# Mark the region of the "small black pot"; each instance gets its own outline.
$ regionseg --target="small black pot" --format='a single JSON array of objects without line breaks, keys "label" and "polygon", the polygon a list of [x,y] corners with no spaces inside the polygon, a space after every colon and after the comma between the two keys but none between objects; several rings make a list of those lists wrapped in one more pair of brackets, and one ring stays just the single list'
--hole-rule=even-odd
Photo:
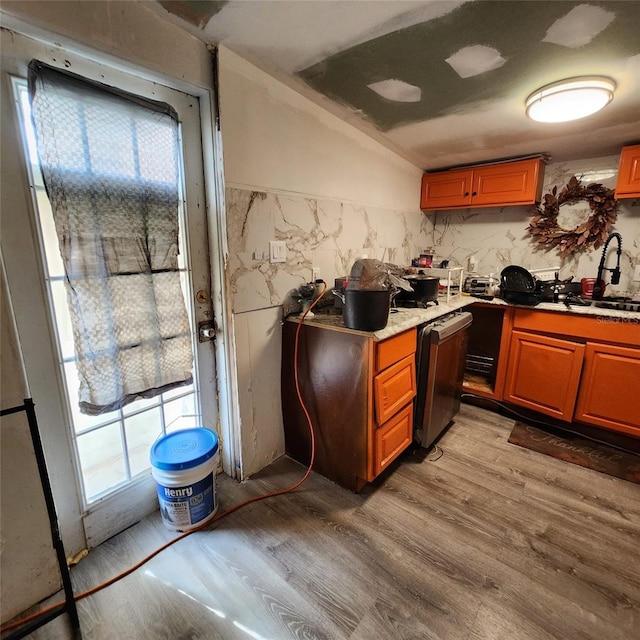
[{"label": "small black pot", "polygon": [[400,290],[399,299],[412,300],[424,306],[429,302],[438,302],[439,278],[431,276],[421,275],[406,275],[402,277],[409,282],[414,292],[409,292],[404,290]]},{"label": "small black pot", "polygon": [[390,290],[371,291],[367,290],[352,290],[346,289],[343,295],[333,289],[334,294],[341,298],[344,294],[343,319],[345,327],[362,331],[376,331],[385,328],[387,324],[392,294]]}]

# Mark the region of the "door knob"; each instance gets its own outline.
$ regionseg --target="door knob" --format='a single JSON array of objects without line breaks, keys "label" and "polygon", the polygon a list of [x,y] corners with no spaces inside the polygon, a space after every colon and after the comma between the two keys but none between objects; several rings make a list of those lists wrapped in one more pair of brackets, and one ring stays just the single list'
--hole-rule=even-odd
[{"label": "door knob", "polygon": [[215,340],[216,336],[216,328],[214,320],[206,320],[198,323],[198,338],[199,342],[203,342]]}]

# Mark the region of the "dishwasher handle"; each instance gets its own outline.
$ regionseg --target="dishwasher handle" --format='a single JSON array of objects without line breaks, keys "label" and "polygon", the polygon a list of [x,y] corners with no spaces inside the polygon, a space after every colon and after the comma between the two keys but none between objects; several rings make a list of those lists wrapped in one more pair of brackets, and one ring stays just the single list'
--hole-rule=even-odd
[{"label": "dishwasher handle", "polygon": [[473,317],[471,313],[467,312],[463,312],[449,317],[439,323],[435,322],[430,327],[430,342],[433,344],[440,344],[456,333],[469,327],[472,323]]}]

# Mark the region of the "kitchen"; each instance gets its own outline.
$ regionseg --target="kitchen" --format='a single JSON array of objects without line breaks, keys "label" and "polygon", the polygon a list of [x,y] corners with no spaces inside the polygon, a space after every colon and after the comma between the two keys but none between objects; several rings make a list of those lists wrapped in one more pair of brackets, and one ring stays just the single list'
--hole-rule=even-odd
[{"label": "kitchen", "polygon": [[[251,477],[282,455],[284,449],[278,368],[280,360],[281,303],[285,293],[311,278],[311,268],[317,266],[328,283],[345,272],[356,257],[363,253],[395,263],[406,263],[428,246],[434,246],[441,257],[449,257],[464,265],[475,256],[478,273],[496,272],[509,263],[539,268],[555,265],[558,257],[532,253],[525,229],[531,219],[525,208],[515,207],[423,215],[417,204],[422,169],[531,153],[530,144],[494,149],[474,148],[472,157],[462,159],[452,143],[450,155],[434,157],[431,166],[411,163],[270,76],[223,45],[220,49],[220,106],[223,134],[229,253],[229,287],[231,295],[238,419],[242,426],[241,455],[243,477]],[[178,47],[177,29],[146,7],[117,3],[118,10],[80,4],[73,13],[58,10],[54,3],[3,3],[3,10],[42,30],[47,27],[61,37],[104,48],[138,63],[205,87],[209,81],[205,48],[183,35]],[[611,145],[596,134],[587,151],[576,159],[552,161],[545,169],[544,194],[554,185],[562,186],[573,172],[616,172],[621,144]],[[622,201],[615,227],[624,237],[625,289],[630,276],[626,268],[638,261],[638,212],[633,200]],[[253,257],[256,250],[267,252],[269,239],[286,240],[290,259],[282,268]],[[595,277],[599,256],[597,251],[564,264],[562,273]],[[138,44],[129,44],[116,36],[118,23],[137,36]],[[147,42],[149,20],[165,39],[162,43]],[[637,110],[629,120],[636,133],[623,143],[637,141]],[[582,137],[582,125],[573,125],[573,137]],[[546,151],[548,145],[541,143],[534,151]],[[82,550],[70,543],[69,554]]]}]

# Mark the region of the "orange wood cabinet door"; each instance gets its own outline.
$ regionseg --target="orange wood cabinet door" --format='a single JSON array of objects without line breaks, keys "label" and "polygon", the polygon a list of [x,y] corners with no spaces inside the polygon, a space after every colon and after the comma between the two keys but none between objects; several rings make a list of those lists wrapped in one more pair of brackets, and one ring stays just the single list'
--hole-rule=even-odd
[{"label": "orange wood cabinet door", "polygon": [[622,148],[615,194],[615,198],[623,198],[640,197],[640,144]]},{"label": "orange wood cabinet door", "polygon": [[416,394],[416,369],[414,356],[410,355],[385,370],[374,378],[374,398],[376,421],[380,425],[387,421],[400,409],[412,400]]},{"label": "orange wood cabinet door", "polygon": [[587,423],[640,437],[640,349],[621,347],[596,343],[586,343],[585,363],[575,415],[577,421]]},{"label": "orange wood cabinet door", "polygon": [[532,204],[540,199],[542,182],[540,178],[542,163],[542,159],[531,159],[522,161],[485,166],[474,169],[472,196],[472,207],[486,206],[515,205],[523,205]]},{"label": "orange wood cabinet door", "polygon": [[509,205],[522,205],[533,204],[540,200],[542,185],[542,175],[543,161],[538,158],[480,166],[467,169],[452,170],[424,174],[422,178],[421,199],[421,208],[425,210],[452,209]]},{"label": "orange wood cabinet door", "polygon": [[512,334],[504,396],[504,400],[568,422],[572,421],[578,389],[585,346],[581,344],[564,340],[514,330]]},{"label": "orange wood cabinet door", "polygon": [[451,208],[462,208],[471,206],[472,170],[452,170],[430,174],[425,172],[422,178],[421,199],[420,203],[421,209],[432,210]]},{"label": "orange wood cabinet door", "polygon": [[374,476],[376,476],[387,466],[405,449],[411,444],[413,435],[413,404],[409,404],[386,423],[376,430],[375,434],[374,455]]}]

